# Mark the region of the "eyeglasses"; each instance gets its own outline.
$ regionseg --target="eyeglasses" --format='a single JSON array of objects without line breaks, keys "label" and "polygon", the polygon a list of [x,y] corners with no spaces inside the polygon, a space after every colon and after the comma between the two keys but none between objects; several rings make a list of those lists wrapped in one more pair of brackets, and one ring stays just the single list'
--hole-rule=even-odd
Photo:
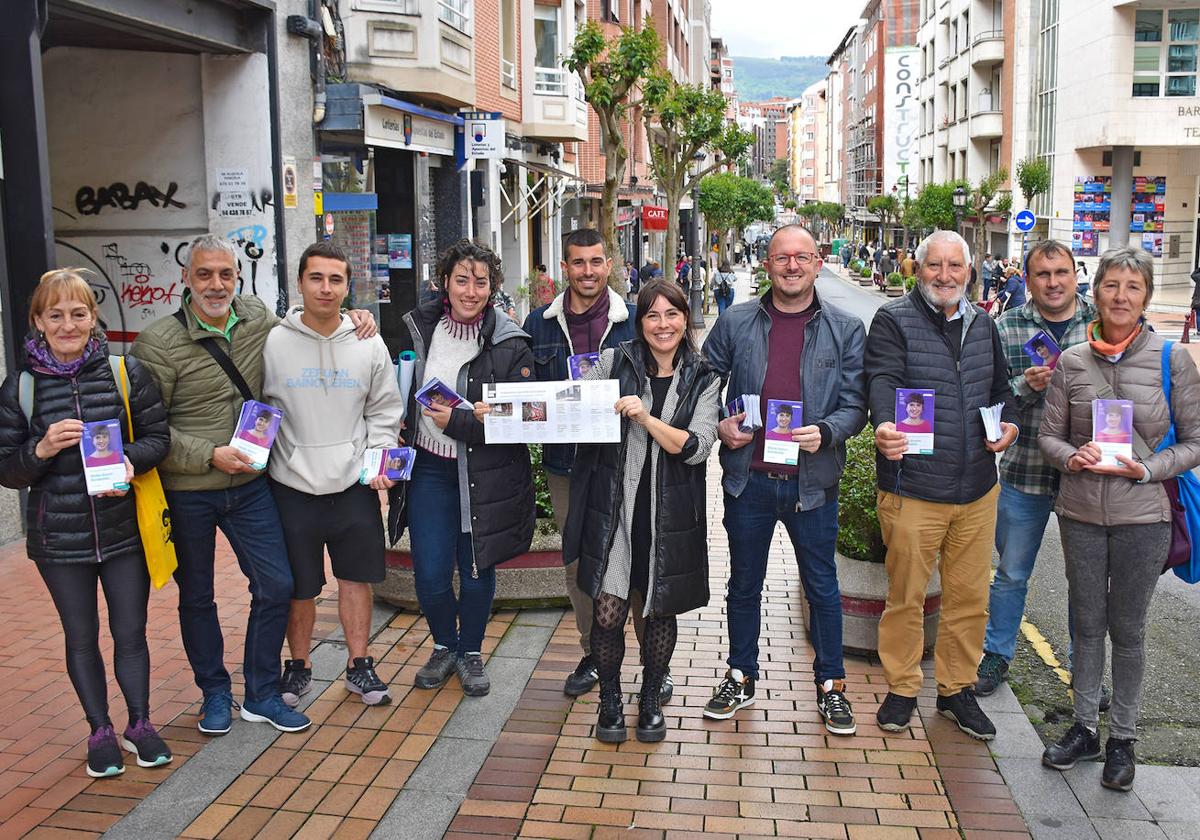
[{"label": "eyeglasses", "polygon": [[814,262],[818,257],[817,253],[807,252],[801,252],[796,254],[780,254],[771,256],[768,258],[776,267],[786,267],[794,260],[799,266],[807,266]]}]

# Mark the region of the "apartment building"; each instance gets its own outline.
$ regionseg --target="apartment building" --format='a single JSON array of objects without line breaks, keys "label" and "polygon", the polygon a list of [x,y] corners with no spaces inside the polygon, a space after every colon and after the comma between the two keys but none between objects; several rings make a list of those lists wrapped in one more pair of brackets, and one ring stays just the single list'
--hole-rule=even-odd
[{"label": "apartment building", "polygon": [[734,60],[729,54],[728,47],[722,38],[714,36],[711,40],[710,62],[711,83],[713,87],[720,90],[725,97],[728,104],[726,115],[727,120],[736,121],[738,111],[737,96],[734,80]]},{"label": "apartment building", "polygon": [[825,201],[827,125],[826,93],[828,85],[827,80],[823,79],[807,87],[801,96],[789,110],[789,184],[795,200],[800,204]]},{"label": "apartment building", "polygon": [[[1027,0],[919,0],[920,27],[916,41],[919,54],[917,161],[914,186],[962,179],[974,183],[1003,167],[1011,173],[1016,161],[1022,157],[1026,139],[1014,131],[1026,125],[1015,105],[1014,71],[1018,54],[1028,62],[1028,33],[1018,31],[1018,6],[1027,5]],[[986,242],[992,254],[1007,255],[1010,251],[1009,232],[1004,218],[995,215],[981,221],[987,226]],[[972,242],[978,221],[970,217],[963,222],[963,234]],[[1092,74],[1075,71],[1081,79]]]},{"label": "apartment building", "polygon": [[1200,3],[1118,3],[1089,0],[1036,0],[1031,18],[1036,52],[1044,61],[1047,73],[1038,79],[1034,126],[1037,140],[1053,163],[1053,188],[1046,202],[1037,207],[1047,224],[1048,236],[1071,242],[1077,257],[1094,266],[1096,256],[1109,247],[1126,244],[1143,247],[1155,260],[1156,298],[1186,304],[1191,290],[1189,275],[1200,259],[1200,102],[1197,79],[1200,56]]}]

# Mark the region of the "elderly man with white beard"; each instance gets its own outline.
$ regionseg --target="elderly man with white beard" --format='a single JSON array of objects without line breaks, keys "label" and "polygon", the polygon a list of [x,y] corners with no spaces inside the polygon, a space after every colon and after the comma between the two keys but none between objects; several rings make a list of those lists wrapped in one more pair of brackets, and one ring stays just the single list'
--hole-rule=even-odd
[{"label": "elderly man with white beard", "polygon": [[[942,603],[935,657],[938,711],[970,736],[989,741],[996,728],[978,706],[972,692],[986,627],[990,562],[995,531],[998,490],[995,454],[1004,451],[1018,436],[1008,377],[1007,359],[994,321],[964,298],[971,262],[968,244],[955,232],[936,230],[917,247],[918,283],[910,294],[879,309],[873,321],[864,352],[871,422],[876,434],[878,488],[877,513],[887,553],[888,595],[879,630],[879,655],[890,690],[877,713],[878,726],[889,731],[907,730],[922,685],[923,607],[926,589],[936,563],[942,577]],[[897,388],[934,390],[934,453],[906,455],[907,439],[895,424]],[[999,440],[988,441],[979,409],[1005,402]]]}]

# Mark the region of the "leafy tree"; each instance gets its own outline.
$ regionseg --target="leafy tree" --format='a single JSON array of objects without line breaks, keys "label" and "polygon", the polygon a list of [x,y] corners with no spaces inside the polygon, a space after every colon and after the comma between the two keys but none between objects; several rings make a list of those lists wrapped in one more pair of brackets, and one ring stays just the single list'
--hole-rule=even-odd
[{"label": "leafy tree", "polygon": [[[895,194],[873,196],[868,200],[866,206],[868,211],[879,216],[881,223],[880,244],[884,241],[883,229],[892,226],[898,217],[900,209],[900,203]],[[894,229],[893,231],[893,245],[894,243]]]},{"label": "leafy tree", "polygon": [[[664,271],[675,265],[679,238],[679,210],[683,197],[706,175],[721,167],[735,164],[745,157],[753,142],[753,136],[725,119],[727,101],[720,91],[707,86],[679,84],[665,70],[659,69],[651,74],[644,84],[643,119],[651,141],[649,167],[665,197],[668,210],[668,226],[665,239]],[[706,152],[711,153],[711,162],[704,166],[698,162],[706,158]]]},{"label": "leafy tree", "polygon": [[698,206],[710,229],[722,232],[720,243],[720,260],[727,260],[730,241],[734,235],[740,238],[745,227],[755,221],[769,221],[774,215],[773,197],[769,189],[755,180],[729,172],[722,172],[704,177],[699,184]]},{"label": "leafy tree", "polygon": [[596,20],[589,20],[577,33],[571,51],[563,60],[564,66],[578,75],[583,85],[585,99],[596,114],[604,144],[605,170],[601,204],[600,228],[608,255],[615,259],[619,258],[616,218],[618,189],[624,177],[628,151],[622,127],[630,112],[642,105],[636,91],[658,64],[663,50],[653,26],[647,25],[640,30],[622,26],[620,34],[611,40],[606,39],[603,28]]},{"label": "leafy tree", "polygon": [[917,219],[923,227],[937,229],[954,230],[956,226],[956,219],[952,196],[956,187],[968,185],[961,181],[954,181],[943,184],[927,184],[922,187],[913,203]]},{"label": "leafy tree", "polygon": [[772,184],[777,194],[785,197],[790,195],[790,180],[789,161],[785,158],[778,158],[772,162],[764,176],[766,181]]},{"label": "leafy tree", "polygon": [[1024,199],[1026,207],[1030,207],[1035,197],[1048,191],[1051,187],[1051,176],[1049,164],[1045,157],[1031,156],[1019,162],[1016,169],[1018,185]]}]

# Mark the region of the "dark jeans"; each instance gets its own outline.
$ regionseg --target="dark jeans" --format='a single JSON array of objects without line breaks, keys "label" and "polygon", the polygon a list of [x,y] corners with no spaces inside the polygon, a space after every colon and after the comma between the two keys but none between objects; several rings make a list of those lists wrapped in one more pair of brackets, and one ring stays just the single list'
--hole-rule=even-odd
[{"label": "dark jeans", "polygon": [[728,290],[717,290],[715,294],[718,311],[718,315],[723,314],[726,309],[733,304],[734,296],[734,290],[731,286]]},{"label": "dark jeans", "polygon": [[810,511],[795,511],[798,479],[776,480],[751,469],[747,485],[739,497],[725,495],[724,525],[728,535],[731,570],[726,600],[730,649],[727,665],[757,679],[762,594],[770,546],[777,521],[784,524],[793,545],[806,598],[811,608],[810,640],[814,650],[814,676],[817,683],[845,677],[842,650],[842,612],[834,552],[838,530],[838,505],[836,499]]},{"label": "dark jeans", "polygon": [[149,716],[149,656],[145,630],[150,581],[144,557],[138,555],[101,563],[65,564],[39,564],[38,569],[50,593],[61,620],[65,639],[67,671],[90,725],[94,729],[110,724],[107,681],[99,644],[99,620],[97,602],[97,582],[103,588],[108,614],[108,622],[114,645],[113,660],[115,674],[128,708],[130,724]]},{"label": "dark jeans", "polygon": [[[460,504],[457,462],[418,450],[408,490],[409,505],[409,524],[416,594],[435,644],[454,650],[458,655],[480,651],[495,592],[495,569],[477,569],[477,576],[473,576],[473,549],[471,533],[461,531]],[[456,567],[459,575],[459,596],[456,600],[452,578]]]},{"label": "dark jeans", "polygon": [[198,685],[205,695],[220,691],[230,691],[230,676],[224,665],[224,643],[214,596],[215,529],[224,532],[250,585],[251,601],[247,624],[244,659],[245,699],[260,702],[278,693],[280,658],[294,586],[279,517],[265,475],[237,488],[207,491],[166,491],[179,565],[174,576],[179,589],[179,610],[183,644]]}]

